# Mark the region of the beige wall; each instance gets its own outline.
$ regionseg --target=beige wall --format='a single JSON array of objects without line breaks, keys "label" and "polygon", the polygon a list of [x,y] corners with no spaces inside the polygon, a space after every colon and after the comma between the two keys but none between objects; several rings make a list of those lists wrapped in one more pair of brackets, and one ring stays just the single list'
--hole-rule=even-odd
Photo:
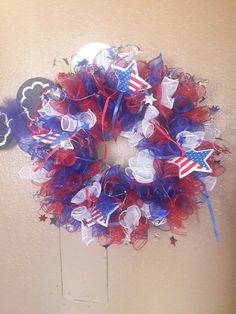
[{"label": "beige wall", "polygon": [[[9,95],[14,97],[19,85],[28,78],[36,76],[53,77],[52,60],[56,58],[69,57],[83,45],[97,40],[115,45],[130,43],[138,44],[144,51],[147,58],[152,57],[161,51],[167,65],[183,67],[188,71],[209,79],[209,101],[222,107],[217,123],[232,152],[226,160],[228,171],[220,180],[216,191],[211,194],[221,239],[218,245],[214,240],[207,208],[203,206],[198,216],[194,216],[187,224],[188,237],[178,237],[177,248],[169,245],[169,234],[162,235],[160,240],[151,237],[148,245],[140,252],[135,252],[129,247],[113,247],[109,249],[109,270],[108,275],[110,299],[109,304],[103,304],[106,292],[106,257],[102,248],[93,247],[86,250],[80,243],[80,237],[61,233],[61,255],[59,248],[59,232],[47,223],[37,223],[37,204],[32,200],[33,188],[30,183],[21,181],[17,173],[22,166],[29,163],[29,157],[15,147],[7,151],[0,151],[1,170],[0,179],[0,209],[1,213],[0,236],[0,314],[79,314],[94,313],[201,314],[236,314],[236,290],[235,205],[235,130],[236,108],[235,89],[236,57],[235,33],[236,29],[236,2],[228,0],[172,0],[132,0],[128,1],[102,0],[98,1],[92,0],[20,0],[2,0],[0,6],[0,100]],[[62,282],[61,279],[61,258],[62,260]]]}]

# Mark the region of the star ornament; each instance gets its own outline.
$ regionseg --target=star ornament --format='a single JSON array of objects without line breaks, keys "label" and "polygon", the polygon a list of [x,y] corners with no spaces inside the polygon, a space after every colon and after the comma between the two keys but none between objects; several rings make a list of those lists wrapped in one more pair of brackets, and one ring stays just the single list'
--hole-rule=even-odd
[{"label": "star ornament", "polygon": [[85,227],[90,227],[95,224],[97,223],[105,227],[107,227],[108,226],[111,214],[116,211],[119,207],[119,205],[116,205],[115,207],[111,209],[107,209],[103,208],[103,209],[94,208],[91,213],[91,217],[89,219],[81,221]]},{"label": "star ornament", "polygon": [[50,225],[54,225],[57,226],[57,218],[55,217],[51,217],[50,220]]},{"label": "star ornament", "polygon": [[170,244],[174,246],[176,246],[176,243],[178,240],[174,238],[176,237],[172,236],[170,238]]},{"label": "star ornament", "polygon": [[43,222],[47,220],[47,216],[44,214],[43,214],[38,217],[40,222]]},{"label": "star ornament", "polygon": [[118,79],[118,81],[117,90],[124,93],[125,92],[133,92],[133,93],[137,92],[141,90],[149,89],[151,86],[143,79],[138,75],[138,71],[136,61],[134,60],[125,68],[124,68],[114,65],[111,66],[113,69]]},{"label": "star ornament", "polygon": [[206,160],[210,157],[214,150],[212,149],[197,151],[195,149],[185,152],[184,156],[180,156],[173,159],[169,161],[169,163],[173,163],[179,166],[179,178],[182,178],[195,171],[210,173],[212,172],[212,170],[208,164]]},{"label": "star ornament", "polygon": [[[61,133],[56,133],[57,137],[52,141],[50,146],[52,149],[59,145],[60,145],[61,148],[66,148],[63,146],[69,146],[67,145],[71,146],[68,143],[68,136],[67,132],[63,132],[60,134]],[[71,142],[70,144],[72,145]]]},{"label": "star ornament", "polygon": [[67,138],[69,139],[62,140],[60,143],[60,147],[66,150],[68,149],[73,150],[74,148],[73,144],[71,143],[71,139]]},{"label": "star ornament", "polygon": [[109,222],[110,218],[110,216],[121,206],[119,205],[115,205],[113,209],[107,210],[104,208],[101,210],[100,211],[103,219],[97,221],[99,224],[105,227],[108,227]]},{"label": "star ornament", "polygon": [[147,94],[145,97],[145,104],[148,104],[153,105],[153,102],[157,101],[153,96],[153,94]]}]

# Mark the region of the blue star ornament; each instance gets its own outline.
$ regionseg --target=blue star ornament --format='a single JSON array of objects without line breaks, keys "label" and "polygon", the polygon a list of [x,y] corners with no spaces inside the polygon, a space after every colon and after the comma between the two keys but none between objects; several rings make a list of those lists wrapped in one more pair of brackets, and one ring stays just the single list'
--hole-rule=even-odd
[{"label": "blue star ornament", "polygon": [[210,108],[210,112],[213,114],[220,110],[220,108],[218,106],[214,105]]},{"label": "blue star ornament", "polygon": [[198,151],[194,150],[195,149],[185,152],[184,156],[180,156],[173,159],[168,162],[173,163],[174,163],[179,166],[179,177],[182,178],[195,171],[210,173],[212,172],[212,170],[209,165],[208,166],[207,160],[215,150],[211,149]]},{"label": "blue star ornament", "polygon": [[110,217],[112,214],[113,213],[118,209],[120,205],[115,205],[114,207],[109,209],[107,208],[108,209],[103,208],[102,210],[98,210],[97,208],[97,213],[98,211],[101,215],[103,217],[99,219],[98,218],[96,222],[105,227],[107,227],[109,223]]},{"label": "blue star ornament", "polygon": [[[91,211],[91,217],[82,221],[83,226],[88,227],[90,227],[96,224],[99,224],[105,227],[107,227],[109,223],[110,217],[119,207],[119,205],[114,204],[113,206],[106,208],[106,206],[100,206],[94,207]],[[103,209],[100,209],[101,208]]]},{"label": "blue star ornament", "polygon": [[84,66],[84,67],[88,65],[89,62],[87,62],[89,61],[84,58],[81,62],[78,62],[79,67],[80,66]]},{"label": "blue star ornament", "polygon": [[129,87],[129,82],[131,77],[131,73],[133,68],[133,64],[132,63],[126,68],[125,69],[117,66],[112,65],[112,67],[114,71],[116,76],[117,76],[118,80],[117,90],[121,92],[125,92],[128,91]]},{"label": "blue star ornament", "polygon": [[123,93],[125,92],[129,92],[129,91],[134,93],[138,91],[147,89],[151,87],[148,83],[139,76],[138,73],[137,65],[135,60],[134,60],[125,68],[124,68],[114,65],[111,66],[113,69],[118,79],[118,81],[117,90]]}]

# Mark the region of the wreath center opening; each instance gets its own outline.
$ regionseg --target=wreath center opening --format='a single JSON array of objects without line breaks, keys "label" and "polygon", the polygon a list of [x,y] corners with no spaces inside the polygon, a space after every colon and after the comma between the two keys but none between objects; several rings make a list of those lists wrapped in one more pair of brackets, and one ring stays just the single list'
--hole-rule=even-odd
[{"label": "wreath center opening", "polygon": [[[124,168],[128,166],[128,160],[133,157],[137,156],[138,152],[138,149],[134,147],[131,147],[126,139],[120,136],[119,136],[116,141],[114,140],[107,142],[106,141],[107,149],[107,157],[106,161],[110,166],[117,165],[117,164],[122,166],[122,168]],[[99,156],[102,157],[103,153],[103,146],[102,144],[99,150]]]}]

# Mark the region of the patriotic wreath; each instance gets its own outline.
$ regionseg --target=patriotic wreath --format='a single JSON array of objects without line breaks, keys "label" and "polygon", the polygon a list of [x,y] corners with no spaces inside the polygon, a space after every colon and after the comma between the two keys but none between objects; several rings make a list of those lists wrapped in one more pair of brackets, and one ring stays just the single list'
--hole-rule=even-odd
[{"label": "patriotic wreath", "polygon": [[[140,249],[147,241],[149,228],[175,232],[184,227],[184,221],[199,208],[200,203],[206,202],[209,208],[216,239],[218,240],[218,234],[208,191],[214,188],[217,177],[225,172],[218,155],[227,152],[226,148],[219,145],[219,132],[212,124],[212,117],[220,109],[216,106],[206,106],[206,81],[196,78],[180,69],[168,68],[164,63],[161,55],[148,62],[140,59],[141,50],[137,46],[111,47],[104,44],[95,43],[83,47],[70,61],[63,59],[68,70],[58,74],[55,82],[42,78],[36,78],[26,81],[18,91],[13,111],[9,100],[7,109],[2,107],[0,114],[0,146],[5,148],[13,134],[21,149],[29,154],[34,163],[31,171],[27,166],[19,172],[22,177],[28,177],[39,189],[35,196],[40,203],[40,221],[45,221],[49,216],[52,223],[58,227],[65,226],[69,232],[81,231],[83,241],[88,244],[96,237],[105,248],[111,244],[131,243],[135,249]],[[127,160],[127,167],[106,164],[107,142],[115,140],[120,136],[126,138],[130,146],[137,148],[137,155]],[[175,244],[176,239],[172,236],[170,244]]]}]

